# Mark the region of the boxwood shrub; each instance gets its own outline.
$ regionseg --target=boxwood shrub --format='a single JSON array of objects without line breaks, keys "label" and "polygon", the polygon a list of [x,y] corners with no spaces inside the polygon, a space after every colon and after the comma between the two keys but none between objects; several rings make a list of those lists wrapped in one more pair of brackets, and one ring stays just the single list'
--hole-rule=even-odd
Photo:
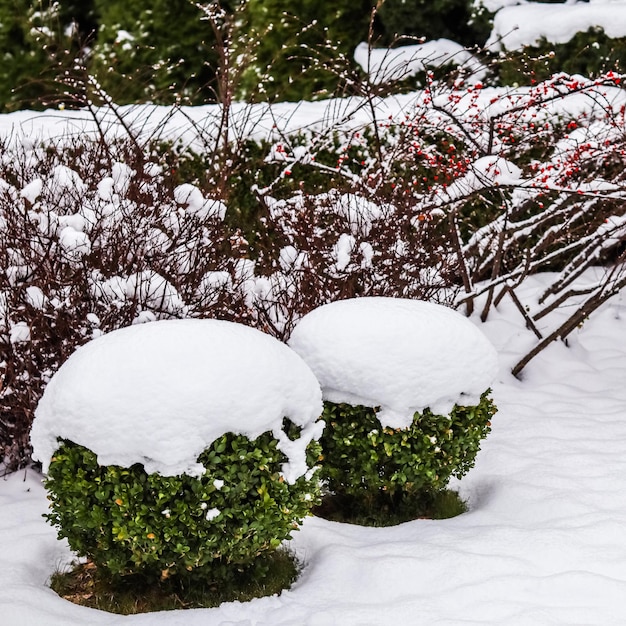
[{"label": "boxwood shrub", "polygon": [[326,427],[320,440],[323,458],[321,476],[329,494],[351,501],[354,507],[365,511],[379,507],[399,508],[407,499],[422,498],[445,488],[451,476],[462,477],[473,467],[481,441],[490,431],[490,420],[497,410],[487,390],[476,406],[455,406],[449,415],[436,415],[428,409],[416,414],[410,427],[403,429],[383,428],[377,417],[377,408],[325,402],[324,415]]},{"label": "boxwood shrub", "polygon": [[[233,581],[239,574],[263,563],[262,555],[267,555],[289,537],[317,501],[319,493],[318,470],[312,470],[292,484],[285,481],[280,471],[285,458],[271,433],[265,433],[251,441],[247,437],[228,433],[216,440],[198,458],[207,470],[203,477],[148,475],[140,464],[129,467],[99,465],[95,454],[88,449],[69,441],[62,441],[52,460],[46,482],[52,511],[45,517],[57,528],[59,538],[66,538],[71,548],[80,556],[85,556],[115,579],[129,575],[141,575],[147,579],[163,580],[167,578],[208,582]],[[313,468],[319,457],[319,445],[313,441],[307,450],[308,465]]]}]

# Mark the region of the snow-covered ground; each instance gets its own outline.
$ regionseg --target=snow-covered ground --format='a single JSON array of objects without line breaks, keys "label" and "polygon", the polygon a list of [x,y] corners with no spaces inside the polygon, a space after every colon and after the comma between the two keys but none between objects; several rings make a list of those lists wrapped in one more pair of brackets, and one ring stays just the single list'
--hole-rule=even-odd
[{"label": "snow-covered ground", "polygon": [[[306,567],[293,589],[281,595],[207,609],[122,617],[80,607],[60,599],[45,585],[51,573],[71,560],[70,552],[41,517],[46,510],[46,498],[38,475],[31,471],[15,473],[0,482],[0,622],[4,626],[84,626],[88,625],[213,626],[259,626],[564,625],[616,625],[626,623],[626,453],[626,305],[615,297],[564,343],[554,343],[526,368],[522,382],[510,376],[509,369],[536,340],[507,296],[481,328],[497,347],[501,368],[493,391],[499,410],[472,472],[454,485],[469,502],[469,512],[453,519],[442,521],[417,520],[390,528],[361,528],[309,517],[291,543]],[[547,274],[527,279],[517,293],[531,307]]]}]

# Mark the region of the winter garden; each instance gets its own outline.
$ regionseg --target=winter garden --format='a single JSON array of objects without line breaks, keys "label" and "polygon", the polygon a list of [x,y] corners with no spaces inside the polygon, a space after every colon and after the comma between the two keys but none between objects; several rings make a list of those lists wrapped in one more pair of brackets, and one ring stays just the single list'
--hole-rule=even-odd
[{"label": "winter garden", "polygon": [[[552,57],[538,53],[527,62],[527,83],[505,85],[482,54],[443,38],[388,49],[360,43],[353,54],[361,76],[343,75],[353,94],[314,101],[245,103],[229,97],[208,105],[117,105],[93,77],[78,70],[63,80],[75,105],[42,111],[22,110],[0,115],[0,442],[2,454],[0,603],[6,624],[219,624],[225,626],[432,624],[621,624],[624,619],[626,509],[622,503],[626,349],[621,298],[624,285],[624,179],[626,98],[618,65],[584,75],[536,70]],[[591,27],[612,38],[626,37],[626,4],[598,0],[551,5],[531,2],[484,3],[494,15],[489,44],[504,67],[522,46],[566,43]],[[230,32],[226,15],[205,4],[205,17],[218,34]],[[240,69],[224,55],[221,68],[225,88]]]}]

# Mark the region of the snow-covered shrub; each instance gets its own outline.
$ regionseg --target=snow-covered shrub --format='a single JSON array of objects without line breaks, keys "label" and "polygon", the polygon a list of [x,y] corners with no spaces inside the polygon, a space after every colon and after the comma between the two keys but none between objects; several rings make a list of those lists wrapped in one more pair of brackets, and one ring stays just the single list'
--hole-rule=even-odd
[{"label": "snow-covered shrub", "polygon": [[[138,154],[136,144],[112,141],[108,144],[86,139],[44,145],[25,139],[21,144],[7,145],[0,167],[0,254],[7,272],[0,273],[0,374],[4,378],[0,393],[0,451],[13,469],[29,460],[28,432],[34,409],[47,381],[76,347],[107,331],[156,319],[206,317],[226,319],[254,326],[285,339],[297,319],[319,304],[354,295],[398,295],[452,301],[456,271],[441,234],[416,219],[408,203],[392,205],[382,197],[369,199],[369,192],[342,192],[343,174],[329,180],[325,171],[304,172],[310,191],[303,194],[297,181],[279,178],[284,164],[266,158],[276,145],[248,140],[240,154],[197,157],[150,149]],[[287,151],[286,159],[307,150],[302,144]],[[282,184],[275,194],[268,187],[277,175]],[[337,160],[336,150],[325,157]],[[262,194],[255,185],[266,184]]]},{"label": "snow-covered shrub", "polygon": [[[222,436],[197,458],[206,470],[202,476],[149,474],[138,464],[127,467],[98,464],[96,455],[87,448],[66,442],[56,451],[50,466],[46,483],[53,512],[45,516],[78,555],[86,556],[113,576],[139,574],[157,579],[176,576],[216,581],[236,577],[243,569],[259,567],[257,576],[263,576],[263,560],[256,560],[278,548],[283,540],[288,539],[317,500],[317,479],[298,478],[292,485],[282,479],[281,468],[286,456],[277,447],[278,442],[269,431],[254,439],[228,434]],[[309,445],[308,463],[317,463],[318,446]]]},{"label": "snow-covered shrub", "polygon": [[[0,453],[11,468],[28,461],[28,432],[35,406],[49,378],[79,345],[115,328],[160,318],[213,315],[236,320],[247,320],[247,312],[234,275],[235,259],[230,259],[228,238],[223,220],[224,205],[208,191],[196,189],[192,199],[179,190],[171,173],[148,154],[140,160],[132,146],[124,142],[103,147],[98,141],[85,140],[44,147],[30,140],[4,147],[0,170],[0,374]],[[230,280],[216,283],[208,278],[218,272],[229,272]]]},{"label": "snow-covered shrub", "polygon": [[283,343],[254,329],[229,322],[213,320],[170,320],[130,327],[109,333],[76,350],[51,380],[38,407],[31,435],[35,455],[43,464],[53,512],[46,516],[78,555],[86,556],[112,576],[139,574],[147,578],[192,577],[216,581],[235,576],[239,570],[257,566],[256,558],[274,550],[296,529],[318,498],[317,470],[322,407],[320,386],[307,365]]},{"label": "snow-covered shrub", "polygon": [[329,492],[337,496],[353,498],[358,508],[373,509],[382,504],[391,508],[401,505],[409,499],[415,499],[444,488],[448,483],[451,476],[461,478],[473,467],[480,443],[490,432],[491,418],[497,409],[486,392],[476,406],[454,406],[449,414],[435,414],[428,409],[416,413],[409,428],[382,427],[377,408],[343,403],[326,402],[323,416],[327,425],[320,441],[323,455],[321,476]]},{"label": "snow-covered shrub", "polygon": [[486,43],[487,51],[499,55],[498,72],[501,84],[526,83],[543,81],[560,72],[592,78],[610,70],[621,71],[625,63],[624,46],[623,6],[611,0],[593,0],[589,2],[573,2],[558,0],[535,2],[505,2],[489,0],[479,0],[486,8],[494,12],[492,31]]},{"label": "snow-covered shrub", "polygon": [[452,309],[426,302],[388,298],[357,298],[324,305],[308,314],[296,325],[289,343],[308,363],[320,381],[325,402],[324,417],[327,425],[321,440],[323,457],[322,475],[330,494],[355,498],[359,506],[398,505],[407,498],[442,489],[452,475],[460,477],[472,467],[481,440],[488,434],[495,407],[489,397],[489,387],[496,373],[497,361],[495,350],[475,325]]},{"label": "snow-covered shrub", "polygon": [[171,317],[214,317],[242,322],[286,340],[298,318],[323,303],[359,296],[386,296],[424,299],[471,310],[480,304],[483,318],[508,294],[515,301],[515,287],[529,272],[559,271],[537,304],[517,306],[539,341],[513,370],[517,375],[529,360],[555,338],[564,338],[604,301],[626,284],[621,265],[608,266],[565,324],[550,321],[553,309],[572,302],[571,282],[590,265],[624,260],[624,94],[621,77],[612,71],[593,80],[562,74],[527,88],[487,88],[480,84],[436,82],[431,75],[421,92],[382,99],[364,90],[362,98],[269,106],[233,105],[232,114],[213,106],[186,111],[133,108],[92,108],[93,124],[85,119],[86,112],[67,114],[88,130],[79,139],[61,138],[40,143],[19,133],[4,145],[0,165],[0,321],[0,452],[11,469],[29,461],[28,436],[33,410],[47,380],[74,349],[99,334],[130,324]]},{"label": "snow-covered shrub", "polygon": [[445,246],[446,236],[426,222],[412,225],[413,211],[405,203],[391,204],[382,198],[373,200],[360,193],[342,193],[332,188],[329,192],[307,195],[297,194],[285,200],[266,199],[279,257],[271,260],[271,271],[264,282],[259,278],[257,298],[263,318],[279,337],[288,337],[294,324],[303,315],[322,304],[358,296],[384,296],[427,299],[437,302],[451,302],[456,292],[457,266]]}]

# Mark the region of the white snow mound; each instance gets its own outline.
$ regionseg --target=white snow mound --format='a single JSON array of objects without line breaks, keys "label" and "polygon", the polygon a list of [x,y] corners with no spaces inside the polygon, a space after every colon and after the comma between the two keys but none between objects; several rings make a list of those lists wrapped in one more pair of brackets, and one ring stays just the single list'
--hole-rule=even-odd
[{"label": "white snow mound", "polygon": [[[308,443],[322,434],[323,422],[316,422],[322,411],[322,395],[318,381],[303,360],[283,343],[255,329],[227,321],[186,319],[161,321],[115,330],[81,347],[66,361],[50,381],[37,408],[31,436],[35,459],[41,461],[46,472],[61,437],[87,447],[97,455],[99,464],[129,466],[140,462],[148,473],[201,475],[204,471],[196,457],[214,441],[227,432],[245,435],[252,439],[270,430],[289,460],[282,467],[286,481],[293,482],[307,471],[305,449]],[[292,442],[282,430],[284,416],[302,428],[301,437]]]},{"label": "white snow mound", "polygon": [[475,325],[456,311],[440,305],[423,301],[378,297],[365,297],[338,301],[322,306],[303,317],[292,332],[289,344],[309,365],[322,385],[324,399],[337,403],[380,407],[379,418],[383,427],[406,428],[412,423],[414,413],[429,408],[436,414],[447,414],[454,405],[475,405],[494,380],[497,370],[497,353],[492,345]]}]

